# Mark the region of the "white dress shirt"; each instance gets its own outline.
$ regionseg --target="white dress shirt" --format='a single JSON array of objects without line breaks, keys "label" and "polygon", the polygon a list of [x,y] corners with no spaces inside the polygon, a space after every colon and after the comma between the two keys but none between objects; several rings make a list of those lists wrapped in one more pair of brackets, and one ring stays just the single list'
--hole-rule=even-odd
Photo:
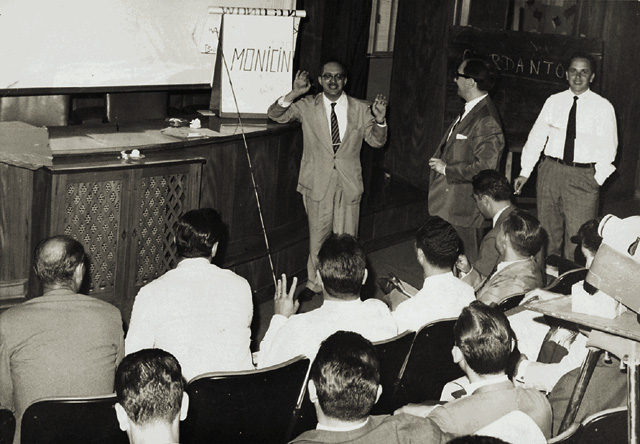
[{"label": "white dress shirt", "polygon": [[382,302],[376,299],[365,300],[357,299],[348,301],[325,300],[322,306],[307,313],[295,314],[288,318],[282,315],[277,314],[272,317],[269,327],[260,346],[260,350],[258,358],[258,367],[266,367],[281,363],[299,355],[304,355],[313,360],[322,341],[336,332],[341,330],[356,332],[373,342],[389,339],[397,335],[397,330],[395,322],[387,306]]},{"label": "white dress shirt", "polygon": [[[613,165],[618,144],[615,111],[609,101],[594,92],[588,90],[578,96],[576,116],[576,138],[574,152],[574,162],[579,163],[595,163],[595,173],[594,177],[598,184],[602,185],[615,169]],[[573,104],[574,94],[569,89],[560,93],[550,96],[546,101],[530,133],[527,141],[523,149],[521,161],[521,176],[529,177],[538,160],[543,149],[545,155],[561,159],[563,158],[566,133],[569,112]]]},{"label": "white dress shirt", "polygon": [[250,350],[251,322],[253,314],[252,291],[247,281],[229,270],[221,269],[204,258],[183,259],[175,268],[142,288],[135,299],[128,333],[125,340],[126,355],[145,348],[161,348],[173,354],[181,364],[183,374],[187,380],[205,372],[246,370],[253,368]]},{"label": "white dress shirt", "polygon": [[392,314],[398,326],[398,331],[402,332],[406,330],[417,331],[423,326],[435,320],[458,317],[463,309],[476,299],[474,289],[469,285],[454,276],[452,272],[426,277],[422,289],[414,296],[399,304]]}]

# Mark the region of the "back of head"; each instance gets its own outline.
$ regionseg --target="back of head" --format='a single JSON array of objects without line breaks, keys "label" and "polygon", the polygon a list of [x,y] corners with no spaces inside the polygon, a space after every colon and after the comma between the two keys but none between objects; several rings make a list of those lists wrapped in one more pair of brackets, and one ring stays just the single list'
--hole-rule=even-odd
[{"label": "back of head", "polygon": [[599,220],[593,219],[584,223],[579,229],[578,233],[571,237],[571,241],[581,245],[595,256],[602,242],[602,237],[598,234]]},{"label": "back of head", "polygon": [[36,248],[35,255],[35,271],[37,276],[44,286],[51,286],[59,284],[69,284],[73,282],[73,276],[77,267],[85,261],[85,253],[82,244],[76,240],[66,235],[58,235],[41,241]]},{"label": "back of head", "polygon": [[515,334],[512,329],[507,318],[499,308],[489,306],[479,301],[474,301],[468,306],[463,309],[454,327],[455,344],[461,351],[468,366],[479,375],[487,375],[504,373],[507,367],[509,356],[515,342]]},{"label": "back of head", "polygon": [[471,58],[466,60],[466,63],[464,67],[464,74],[473,78],[476,82],[478,90],[485,92],[487,92],[492,89],[495,84],[498,75],[495,66],[487,60],[476,58]]},{"label": "back of head", "polygon": [[536,255],[542,247],[546,238],[546,233],[536,218],[524,210],[516,209],[509,214],[502,224],[502,229],[509,240],[514,250],[520,255],[524,257],[528,257]]},{"label": "back of head", "polygon": [[487,196],[497,202],[510,201],[513,190],[511,185],[505,176],[494,169],[481,170],[472,180],[473,193],[478,196]]},{"label": "back of head", "polygon": [[157,422],[172,423],[180,412],[184,388],[184,384],[180,365],[175,357],[162,349],[144,349],[124,357],[116,371],[115,380],[115,390],[119,404],[123,407],[129,419],[139,426]]},{"label": "back of head", "polygon": [[416,247],[422,251],[427,261],[434,266],[439,268],[451,270],[459,256],[462,243],[458,234],[453,226],[448,222],[437,216],[430,216],[417,232],[416,237]]},{"label": "back of head", "polygon": [[217,211],[211,208],[203,208],[189,211],[183,215],[177,223],[176,232],[176,242],[178,255],[183,258],[211,257],[213,246],[222,238],[225,233],[225,227],[220,215]]},{"label": "back of head", "polygon": [[332,234],[324,242],[318,254],[318,268],[325,291],[332,297],[348,299],[359,296],[365,275],[366,263],[366,257],[357,239],[349,234],[342,234],[338,235]]},{"label": "back of head", "polygon": [[318,400],[323,413],[329,417],[345,421],[356,421],[367,417],[377,399],[378,388],[380,379],[377,353],[371,342],[355,332],[338,331],[326,339],[321,345],[310,370],[310,378],[315,384]]}]

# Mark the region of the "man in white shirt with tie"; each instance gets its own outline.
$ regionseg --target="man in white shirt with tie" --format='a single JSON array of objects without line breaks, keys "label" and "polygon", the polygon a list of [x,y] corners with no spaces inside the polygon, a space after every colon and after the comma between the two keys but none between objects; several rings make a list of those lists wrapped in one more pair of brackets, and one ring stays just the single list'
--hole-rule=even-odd
[{"label": "man in white shirt with tie", "polygon": [[383,147],[387,138],[387,128],[385,119],[387,98],[378,94],[373,104],[348,96],[343,90],[348,81],[345,68],[339,61],[331,60],[323,64],[318,80],[323,89],[322,93],[297,99],[307,93],[311,85],[308,71],[298,71],[295,77],[292,90],[269,107],[268,118],[280,123],[301,121],[303,134],[303,150],[297,189],[302,196],[309,223],[309,257],[307,265],[308,281],[305,290],[298,295],[298,299],[308,299],[321,291],[321,283],[316,279],[317,255],[323,241],[333,232],[337,234],[346,233],[356,236],[358,231],[360,199],[363,192],[362,169],[360,161],[360,152],[363,140],[375,148]]},{"label": "man in white shirt with tie", "polygon": [[538,168],[537,193],[537,208],[539,220],[549,235],[548,254],[564,255],[567,259],[573,260],[573,245],[569,238],[577,232],[582,224],[598,215],[599,188],[615,169],[613,165],[617,148],[617,130],[615,112],[609,101],[591,91],[589,87],[595,76],[595,61],[591,55],[579,53],[571,57],[566,76],[570,88],[547,99],[530,133],[522,154],[520,175],[514,182],[515,193],[519,194],[541,156],[542,160]]}]

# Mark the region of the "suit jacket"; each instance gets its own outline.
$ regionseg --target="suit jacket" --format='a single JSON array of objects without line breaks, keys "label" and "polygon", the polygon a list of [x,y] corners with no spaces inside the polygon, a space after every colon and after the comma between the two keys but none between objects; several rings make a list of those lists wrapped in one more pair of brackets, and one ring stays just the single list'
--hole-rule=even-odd
[{"label": "suit jacket", "polygon": [[484,220],[472,197],[472,178],[483,169],[497,169],[502,151],[505,144],[498,111],[488,95],[474,106],[474,107],[454,129],[447,140],[451,125],[445,133],[433,157],[442,159],[446,164],[446,176],[431,170],[430,177],[428,203],[429,213],[440,217],[454,225],[464,227],[482,227]]},{"label": "suit jacket", "polygon": [[303,136],[303,151],[298,182],[297,191],[315,201],[320,201],[326,196],[332,169],[336,169],[344,196],[348,204],[359,203],[363,190],[362,169],[360,161],[360,153],[363,139],[374,148],[382,147],[386,141],[388,128],[376,124],[369,103],[348,96],[347,125],[338,152],[334,153],[328,121],[323,99],[323,92],[314,96],[307,96],[295,102],[286,108],[274,103],[268,109],[268,117],[281,124],[291,121],[301,121]]},{"label": "suit jacket", "polygon": [[376,444],[380,443],[391,444],[424,442],[432,444],[447,443],[453,436],[442,432],[429,418],[421,418],[406,414],[370,416],[367,423],[362,427],[355,430],[345,431],[310,430],[303,433],[291,442],[298,444],[340,443],[359,444]]},{"label": "suit jacket", "polygon": [[511,381],[507,380],[481,387],[475,390],[472,394],[437,407],[428,415],[444,432],[460,435],[473,434],[511,411],[518,410],[530,416],[540,428],[547,439],[551,437],[552,413],[550,405],[544,394],[534,389],[516,388]]},{"label": "suit jacket", "polygon": [[508,265],[500,271],[495,273],[486,280],[477,291],[476,295],[477,299],[487,304],[498,303],[509,296],[520,293],[524,293],[543,286],[543,280],[540,267],[536,261],[531,257],[525,260],[516,262]]}]

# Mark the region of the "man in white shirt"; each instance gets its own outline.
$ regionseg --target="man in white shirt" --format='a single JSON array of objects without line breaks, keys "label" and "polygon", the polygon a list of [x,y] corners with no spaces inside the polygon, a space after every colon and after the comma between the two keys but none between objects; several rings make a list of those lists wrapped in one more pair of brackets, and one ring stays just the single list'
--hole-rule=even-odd
[{"label": "man in white shirt", "polygon": [[298,355],[303,355],[313,359],[322,341],[337,331],[341,330],[357,332],[372,342],[393,338],[397,333],[396,324],[387,306],[381,300],[371,299],[364,301],[360,300],[360,290],[367,277],[366,262],[364,253],[356,238],[347,234],[330,236],[323,244],[318,254],[318,278],[322,285],[323,306],[307,313],[295,314],[300,304],[294,297],[297,279],[294,278],[291,288],[288,292],[285,274],[278,282],[274,299],[275,312],[261,345],[257,365],[265,367],[284,362]]},{"label": "man in white shirt", "polygon": [[292,90],[269,107],[268,118],[280,123],[295,121],[301,122],[303,135],[303,150],[298,181],[297,190],[302,196],[309,223],[309,256],[307,264],[308,281],[305,289],[297,297],[302,300],[309,299],[321,290],[320,282],[316,280],[317,255],[323,241],[332,233],[346,233],[357,236],[358,231],[360,200],[363,192],[362,169],[360,161],[360,153],[363,141],[375,148],[383,147],[387,138],[387,127],[385,118],[387,98],[378,94],[373,104],[348,96],[343,90],[347,83],[346,69],[343,64],[335,60],[329,60],[323,64],[321,74],[316,78],[324,91],[318,95],[299,98],[308,92],[311,84],[308,71],[298,71],[295,77]]},{"label": "man in white shirt", "polygon": [[408,330],[417,331],[423,326],[435,320],[458,317],[464,307],[476,299],[473,288],[455,277],[452,270],[460,252],[461,240],[454,227],[449,223],[437,216],[431,216],[418,231],[416,237],[416,256],[423,270],[425,279],[422,289],[414,296],[400,303],[392,313],[398,325],[398,332]]},{"label": "man in white shirt", "polygon": [[126,355],[145,348],[161,348],[173,354],[181,364],[183,373],[187,381],[200,374],[213,371],[232,371],[253,369],[250,348],[251,324],[253,309],[251,289],[247,281],[229,270],[225,270],[211,263],[225,229],[219,213],[212,208],[189,211],[179,219],[176,230],[176,243],[180,261],[175,269],[169,271],[140,290],[134,302],[129,330],[125,342]]},{"label": "man in white shirt", "polygon": [[542,160],[538,168],[537,191],[537,214],[550,239],[547,254],[563,255],[573,261],[573,246],[570,240],[584,222],[598,217],[599,188],[615,169],[613,165],[617,148],[617,130],[615,112],[610,102],[590,90],[589,86],[595,77],[595,61],[591,55],[578,53],[572,57],[566,75],[570,89],[550,96],[545,103],[530,133],[522,154],[520,175],[514,182],[515,193],[520,193],[542,153]]}]

